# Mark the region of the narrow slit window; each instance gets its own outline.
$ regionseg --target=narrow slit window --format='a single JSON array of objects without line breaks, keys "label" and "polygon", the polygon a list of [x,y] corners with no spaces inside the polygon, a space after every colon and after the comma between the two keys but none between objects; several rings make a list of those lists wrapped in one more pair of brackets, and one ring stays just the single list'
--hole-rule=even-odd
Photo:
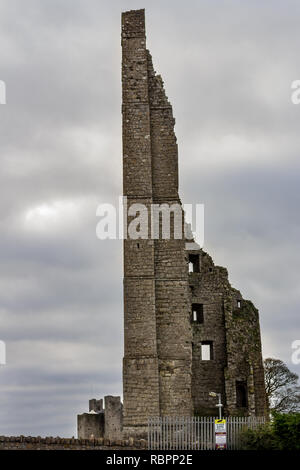
[{"label": "narrow slit window", "polygon": [[192,319],[193,323],[197,323],[200,324],[204,323],[203,304],[195,303],[193,304],[192,305]]},{"label": "narrow slit window", "polygon": [[213,343],[210,341],[206,341],[201,343],[201,360],[204,361],[208,361],[213,359]]},{"label": "narrow slit window", "polygon": [[245,408],[248,406],[248,402],[247,397],[248,399],[247,383],[244,381],[236,381],[236,404],[237,408]]}]

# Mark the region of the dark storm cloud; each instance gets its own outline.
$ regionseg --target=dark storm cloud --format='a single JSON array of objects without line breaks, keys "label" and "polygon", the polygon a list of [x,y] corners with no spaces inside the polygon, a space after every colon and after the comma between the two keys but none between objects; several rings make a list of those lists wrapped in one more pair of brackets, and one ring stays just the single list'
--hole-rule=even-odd
[{"label": "dark storm cloud", "polygon": [[184,203],[205,203],[206,219],[205,246],[217,264],[228,266],[231,283],[260,308],[264,353],[287,361],[293,370],[300,372],[299,366],[290,364],[291,342],[300,337],[298,317],[300,298],[298,282],[299,264],[299,130],[300,108],[290,102],[291,81],[300,78],[299,51],[299,26],[300,4],[292,1],[191,1],[186,4],[176,1],[141,1],[9,0],[0,3],[0,78],[7,84],[7,106],[0,106],[1,189],[0,212],[0,339],[7,341],[8,365],[0,370],[0,434],[75,435],[76,413],[85,411],[89,397],[121,393],[122,322],[122,242],[96,240],[96,206],[102,202],[116,203],[121,192],[121,156],[120,13],[128,9],[146,7],[147,38],[157,72],[161,74],[174,109],[179,150],[181,196]]}]

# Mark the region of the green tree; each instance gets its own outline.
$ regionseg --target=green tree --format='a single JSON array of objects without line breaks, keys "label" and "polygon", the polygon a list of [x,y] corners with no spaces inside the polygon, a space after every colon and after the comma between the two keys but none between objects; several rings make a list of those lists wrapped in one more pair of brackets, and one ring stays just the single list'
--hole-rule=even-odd
[{"label": "green tree", "polygon": [[273,412],[272,422],[269,422],[257,429],[247,429],[243,431],[240,437],[240,448],[244,450],[292,450],[290,451],[300,450],[300,413],[281,413]]},{"label": "green tree", "polygon": [[296,413],[300,411],[300,387],[298,384],[298,375],[290,371],[286,364],[282,360],[271,358],[264,359],[265,380],[265,384],[269,410],[281,413]]}]

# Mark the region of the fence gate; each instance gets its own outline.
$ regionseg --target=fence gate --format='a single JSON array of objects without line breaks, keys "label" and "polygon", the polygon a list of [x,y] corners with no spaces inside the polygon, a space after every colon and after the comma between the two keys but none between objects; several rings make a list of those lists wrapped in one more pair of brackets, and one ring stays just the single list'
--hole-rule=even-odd
[{"label": "fence gate", "polygon": [[[150,417],[148,421],[148,446],[149,450],[215,450],[215,432],[214,425],[215,417],[175,417]],[[265,417],[226,417],[227,429],[227,448],[230,450],[235,450],[239,448],[239,436],[242,430],[249,428],[254,429],[265,423]]]}]

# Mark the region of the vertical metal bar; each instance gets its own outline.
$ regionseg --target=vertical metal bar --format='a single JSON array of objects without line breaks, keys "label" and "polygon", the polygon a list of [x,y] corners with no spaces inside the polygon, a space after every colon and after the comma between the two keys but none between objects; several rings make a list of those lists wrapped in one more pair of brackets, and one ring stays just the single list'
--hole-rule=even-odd
[{"label": "vertical metal bar", "polygon": [[168,418],[166,415],[165,420],[165,449],[168,450],[168,430],[167,428],[168,426],[168,422],[167,418]]},{"label": "vertical metal bar", "polygon": [[165,449],[168,450],[168,419],[166,418],[168,418],[166,415],[165,420]]},{"label": "vertical metal bar", "polygon": [[205,425],[206,431],[206,450],[209,450],[209,442],[208,444],[209,434],[208,419],[208,417],[206,417],[206,427]]},{"label": "vertical metal bar", "polygon": [[234,417],[234,451],[236,448],[236,435],[238,423],[238,419],[240,419],[236,417],[235,419]]},{"label": "vertical metal bar", "polygon": [[180,417],[179,422],[179,429],[180,427],[179,436],[179,450],[182,450],[182,417]]},{"label": "vertical metal bar", "polygon": [[202,440],[201,431],[202,423],[202,419],[200,419],[200,417],[197,418],[198,422],[197,426],[198,430],[198,450],[202,449]]},{"label": "vertical metal bar", "polygon": [[155,435],[154,427],[153,422],[153,418],[151,418],[151,450],[153,450],[154,449]]},{"label": "vertical metal bar", "polygon": [[159,450],[160,444],[160,419],[158,416],[157,420],[157,424],[156,428],[157,432],[157,448],[155,449]]},{"label": "vertical metal bar", "polygon": [[186,418],[186,422],[187,438],[187,450],[190,450],[191,440],[191,420],[190,416],[187,416]]},{"label": "vertical metal bar", "polygon": [[227,428],[226,430],[227,434],[227,448],[230,449],[230,439],[231,441],[230,434],[230,422],[228,417],[226,421],[227,425],[226,424]]},{"label": "vertical metal bar", "polygon": [[188,445],[189,441],[189,426],[188,424],[189,420],[187,416],[185,419],[186,435],[186,447],[185,447],[187,451],[189,449]]},{"label": "vertical metal bar", "polygon": [[153,449],[154,451],[155,447],[155,441],[156,437],[155,432],[155,420],[153,417],[152,422],[152,430],[153,428],[152,432],[153,444],[152,442]]},{"label": "vertical metal bar", "polygon": [[236,423],[236,419],[233,418],[233,449],[235,449],[235,431]]},{"label": "vertical metal bar", "polygon": [[200,440],[200,449],[203,450],[203,417],[201,417],[200,426],[200,434],[199,432]]},{"label": "vertical metal bar", "polygon": [[153,424],[153,420],[151,417],[151,450],[153,449],[154,433]]}]

